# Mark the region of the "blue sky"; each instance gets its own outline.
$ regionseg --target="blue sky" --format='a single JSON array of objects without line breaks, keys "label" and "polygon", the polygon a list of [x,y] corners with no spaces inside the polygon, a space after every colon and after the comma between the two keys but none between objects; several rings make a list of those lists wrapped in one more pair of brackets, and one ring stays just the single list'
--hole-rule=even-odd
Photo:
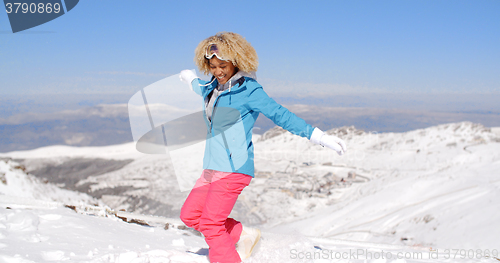
[{"label": "blue sky", "polygon": [[260,63],[258,74],[259,80],[271,93],[293,95],[306,91],[310,95],[325,93],[332,95],[339,93],[391,92],[456,93],[500,93],[500,0],[485,1],[181,1],[81,0],[75,8],[62,17],[23,32],[12,34],[6,13],[0,14],[0,90],[3,95],[64,94],[133,94],[141,88],[169,75],[175,74],[186,68],[194,68],[193,57],[194,49],[201,40],[220,31],[231,31],[243,35],[257,50]]}]

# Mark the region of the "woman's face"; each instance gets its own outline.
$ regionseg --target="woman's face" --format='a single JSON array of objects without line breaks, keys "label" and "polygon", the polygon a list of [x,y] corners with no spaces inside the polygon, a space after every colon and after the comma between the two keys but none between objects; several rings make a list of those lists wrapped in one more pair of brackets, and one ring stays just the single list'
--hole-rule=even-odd
[{"label": "woman's face", "polygon": [[218,59],[215,55],[209,61],[210,70],[211,74],[217,78],[219,84],[225,84],[236,72],[237,71],[235,66],[230,61],[226,61]]}]

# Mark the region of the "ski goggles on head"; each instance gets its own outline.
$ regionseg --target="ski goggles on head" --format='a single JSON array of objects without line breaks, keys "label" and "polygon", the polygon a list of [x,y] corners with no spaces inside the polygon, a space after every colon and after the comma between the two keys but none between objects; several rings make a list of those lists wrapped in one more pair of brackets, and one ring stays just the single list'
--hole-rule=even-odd
[{"label": "ski goggles on head", "polygon": [[226,59],[223,59],[220,54],[220,52],[216,44],[210,44],[207,48],[205,56],[208,59],[210,59],[215,55],[218,59],[226,61]]}]

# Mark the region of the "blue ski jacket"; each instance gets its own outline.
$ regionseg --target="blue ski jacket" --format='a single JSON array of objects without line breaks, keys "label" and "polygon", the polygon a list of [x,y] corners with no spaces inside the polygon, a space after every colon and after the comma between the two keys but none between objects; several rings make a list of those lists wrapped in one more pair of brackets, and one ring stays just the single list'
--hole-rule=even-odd
[{"label": "blue ski jacket", "polygon": [[191,84],[194,91],[204,99],[204,117],[207,127],[207,136],[203,164],[202,168],[225,172],[234,172],[246,174],[254,177],[254,148],[252,140],[252,128],[260,113],[264,115],[278,125],[292,133],[310,139],[314,128],[268,96],[259,83],[254,79],[247,76],[243,76],[235,81],[234,85],[219,94],[214,103],[211,119],[207,118],[206,107],[213,91],[218,85],[217,79],[211,83],[197,79],[193,80]]}]

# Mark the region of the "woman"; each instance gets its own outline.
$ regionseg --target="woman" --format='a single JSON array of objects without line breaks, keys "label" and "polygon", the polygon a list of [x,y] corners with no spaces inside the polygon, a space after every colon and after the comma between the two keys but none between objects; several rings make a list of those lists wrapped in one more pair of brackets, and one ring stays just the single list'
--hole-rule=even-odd
[{"label": "woman", "polygon": [[239,262],[249,256],[260,237],[260,230],[241,226],[240,222],[228,217],[240,193],[250,182],[254,175],[252,129],[260,112],[275,123],[294,134],[310,139],[314,143],[334,149],[341,155],[346,151],[345,143],[339,138],[325,134],[319,128],[314,128],[269,97],[257,82],[255,73],[258,66],[258,58],[255,50],[243,37],[235,33],[223,32],[202,41],[195,50],[195,62],[201,72],[212,75],[212,79],[209,83],[201,80],[190,70],[181,71],[180,79],[189,84],[192,90],[204,98],[204,115],[208,130],[203,166],[204,171],[187,198],[181,210],[181,220],[188,226],[202,232],[209,247],[209,262]]}]

